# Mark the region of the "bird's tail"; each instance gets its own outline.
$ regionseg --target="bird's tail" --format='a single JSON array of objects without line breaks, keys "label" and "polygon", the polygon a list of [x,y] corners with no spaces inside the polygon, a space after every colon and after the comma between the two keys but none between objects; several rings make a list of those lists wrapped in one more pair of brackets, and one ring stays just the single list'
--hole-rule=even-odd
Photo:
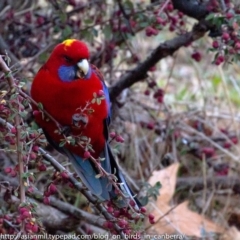
[{"label": "bird's tail", "polygon": [[112,201],[117,207],[122,208],[128,206],[128,205],[131,199],[134,202],[136,207],[139,208],[141,207],[141,204],[137,198],[134,194],[129,186],[126,181],[122,173],[117,164],[114,156],[109,145],[107,143],[107,150],[106,148],[107,153],[105,156],[111,164],[111,173],[115,175],[117,178],[117,182],[121,191],[125,197],[123,197],[119,194],[116,193],[116,189],[114,187],[110,192],[110,197]]}]

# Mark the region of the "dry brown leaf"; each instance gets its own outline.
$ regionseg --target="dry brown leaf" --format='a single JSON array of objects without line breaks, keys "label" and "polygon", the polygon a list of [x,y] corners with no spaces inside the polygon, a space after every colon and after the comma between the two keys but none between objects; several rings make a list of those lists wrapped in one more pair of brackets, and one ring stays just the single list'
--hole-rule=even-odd
[{"label": "dry brown leaf", "polygon": [[232,227],[228,229],[220,238],[220,240],[240,240],[240,232],[236,227]]},{"label": "dry brown leaf", "polygon": [[153,171],[153,176],[149,180],[149,184],[154,185],[158,180],[162,184],[162,188],[160,190],[160,196],[158,197],[156,203],[150,208],[154,208],[152,212],[158,222],[150,228],[148,232],[154,232],[158,234],[173,234],[177,232],[185,235],[192,236],[201,237],[203,232],[210,232],[221,233],[224,229],[203,216],[188,209],[188,202],[186,201],[176,206],[171,206],[170,203],[174,193],[177,179],[177,173],[179,166],[178,162],[165,169],[158,171]]}]

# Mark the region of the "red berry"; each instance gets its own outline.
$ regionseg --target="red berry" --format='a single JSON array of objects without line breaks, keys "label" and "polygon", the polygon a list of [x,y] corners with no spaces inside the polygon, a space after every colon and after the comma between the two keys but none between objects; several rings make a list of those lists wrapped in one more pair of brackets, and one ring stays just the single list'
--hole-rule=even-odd
[{"label": "red berry", "polygon": [[30,133],[29,136],[30,139],[32,139],[36,138],[36,134],[34,133]]},{"label": "red berry", "polygon": [[124,234],[129,235],[131,234],[131,230],[129,229],[123,229]]},{"label": "red berry", "polygon": [[156,66],[151,66],[153,67],[150,67],[149,71],[153,72],[156,71]]},{"label": "red berry", "polygon": [[57,188],[55,184],[51,183],[48,188],[48,191],[52,194],[56,193],[57,192]]},{"label": "red berry", "polygon": [[225,41],[228,41],[230,39],[230,35],[226,32],[225,31],[222,35],[222,39]]},{"label": "red berry", "polygon": [[211,157],[215,155],[215,149],[212,147],[204,147],[201,149],[201,153],[205,154],[207,158],[208,157]]},{"label": "red berry", "polygon": [[41,114],[41,112],[37,110],[34,110],[33,113],[34,116],[39,116],[37,115]]},{"label": "red berry", "polygon": [[226,141],[223,145],[224,148],[228,149],[233,145],[231,143],[227,142]]},{"label": "red berry", "polygon": [[36,153],[32,152],[30,154],[30,159],[33,160],[37,158],[37,157]]},{"label": "red berry", "polygon": [[167,9],[169,12],[173,11],[174,8],[172,4],[168,4],[167,7]]},{"label": "red berry", "polygon": [[214,48],[218,48],[219,46],[219,42],[215,40],[214,42],[213,40],[212,47]]},{"label": "red berry", "polygon": [[140,210],[141,213],[146,213],[146,211],[147,211],[145,207],[141,207]]},{"label": "red berry", "polygon": [[154,88],[156,86],[156,82],[154,81],[150,81],[152,82],[148,82],[148,87],[150,88]]},{"label": "red berry", "polygon": [[118,135],[117,134],[116,141],[122,143],[124,142],[124,138],[122,136]]},{"label": "red berry", "polygon": [[111,132],[110,135],[111,138],[115,138],[116,137],[116,133],[115,132]]},{"label": "red berry", "polygon": [[10,167],[6,167],[4,170],[4,172],[8,174],[12,172],[12,168]]},{"label": "red berry", "polygon": [[236,42],[234,47],[237,51],[238,50],[240,49],[240,42]]},{"label": "red berry", "polygon": [[134,207],[136,204],[136,203],[132,198],[129,202],[130,206]]},{"label": "red berry", "polygon": [[41,171],[46,171],[47,169],[46,165],[42,163],[38,166],[38,170]]},{"label": "red berry", "polygon": [[150,224],[155,224],[155,220],[153,219],[149,219]]},{"label": "red berry", "polygon": [[198,62],[201,61],[201,54],[199,52],[195,52],[191,55],[194,60]]},{"label": "red berry", "polygon": [[146,128],[150,130],[153,130],[155,126],[156,125],[152,122],[151,122],[147,123],[147,124]]},{"label": "red berry", "polygon": [[115,210],[113,213],[113,216],[117,218],[120,216],[120,211],[119,210]]},{"label": "red berry", "polygon": [[84,159],[87,159],[91,157],[91,153],[89,151],[85,151],[84,154]]},{"label": "red berry", "polygon": [[21,217],[21,219],[26,219],[31,217],[31,213],[28,209],[27,211],[22,212]]},{"label": "red berry", "polygon": [[215,64],[218,65],[220,65],[223,61],[224,63],[225,58],[224,60],[224,56],[220,55],[216,58]]},{"label": "red berry", "polygon": [[74,7],[78,6],[77,5],[76,1],[74,0],[68,0],[68,3]]},{"label": "red berry", "polygon": [[238,138],[237,137],[234,137],[230,138],[230,139],[233,144],[237,144],[238,142]]},{"label": "red berry", "polygon": [[124,219],[120,219],[118,222],[119,227],[124,228],[128,225],[128,222]]},{"label": "red berry", "polygon": [[50,200],[48,196],[47,198],[46,195],[43,199],[43,203],[47,205],[49,205],[50,204]]},{"label": "red berry", "polygon": [[146,36],[151,37],[149,36],[156,35],[158,34],[158,30],[150,26],[148,26],[145,30],[145,32]]},{"label": "red berry", "polygon": [[157,99],[158,103],[163,103],[164,96],[163,98],[163,96],[159,96]]},{"label": "red berry", "polygon": [[45,197],[47,197],[51,196],[51,192],[49,191],[45,191],[44,194]]},{"label": "red berry", "polygon": [[39,148],[40,147],[36,145],[35,144],[32,148],[33,151],[38,152]]},{"label": "red berry", "polygon": [[150,91],[149,90],[145,90],[144,94],[147,96],[151,95],[150,94]]},{"label": "red berry", "polygon": [[17,176],[17,172],[14,170],[12,170],[10,174],[11,177],[16,177]]},{"label": "red berry", "polygon": [[29,209],[25,207],[20,207],[18,210],[20,214],[23,214],[23,212],[28,211],[29,211]]},{"label": "red berry", "polygon": [[37,23],[38,25],[42,25],[44,22],[45,21],[43,17],[39,16],[37,19]]},{"label": "red berry", "polygon": [[38,231],[38,226],[39,225],[36,224],[32,225],[31,229],[33,233],[37,233]]},{"label": "red berry", "polygon": [[11,129],[11,133],[16,134],[17,133],[17,129],[14,127],[12,128]]},{"label": "red berry", "polygon": [[61,172],[61,177],[64,179],[69,179],[69,176],[67,172]]},{"label": "red berry", "polygon": [[104,91],[103,90],[99,90],[97,94],[97,97],[101,97],[104,96]]},{"label": "red berry", "polygon": [[103,224],[103,227],[109,229],[113,228],[113,223],[109,221],[105,221]]},{"label": "red berry", "polygon": [[227,14],[226,12],[226,17],[227,19],[231,19],[233,17],[233,13],[229,12]]},{"label": "red berry", "polygon": [[109,213],[113,213],[114,210],[113,207],[109,206],[107,209],[108,214]]},{"label": "red berry", "polygon": [[154,215],[153,214],[149,214],[148,216],[149,220],[153,220],[154,219]]}]

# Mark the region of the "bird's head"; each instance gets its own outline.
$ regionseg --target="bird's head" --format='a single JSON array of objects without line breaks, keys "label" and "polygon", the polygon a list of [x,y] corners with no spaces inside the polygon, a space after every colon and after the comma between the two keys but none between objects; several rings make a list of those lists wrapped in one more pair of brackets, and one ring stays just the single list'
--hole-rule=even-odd
[{"label": "bird's head", "polygon": [[88,61],[89,57],[89,52],[87,47],[85,43],[75,39],[67,39],[61,43],[56,46],[53,51],[47,62],[47,67],[54,69],[60,80],[64,82],[69,82],[81,79],[86,80],[90,78],[91,74],[91,67]]}]

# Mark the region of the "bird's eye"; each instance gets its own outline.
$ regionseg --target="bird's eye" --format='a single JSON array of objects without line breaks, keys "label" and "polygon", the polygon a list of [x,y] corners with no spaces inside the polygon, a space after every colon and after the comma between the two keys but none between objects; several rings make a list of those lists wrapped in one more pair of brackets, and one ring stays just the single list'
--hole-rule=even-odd
[{"label": "bird's eye", "polygon": [[69,57],[65,55],[63,56],[65,61],[68,63],[72,63],[72,59]]}]

